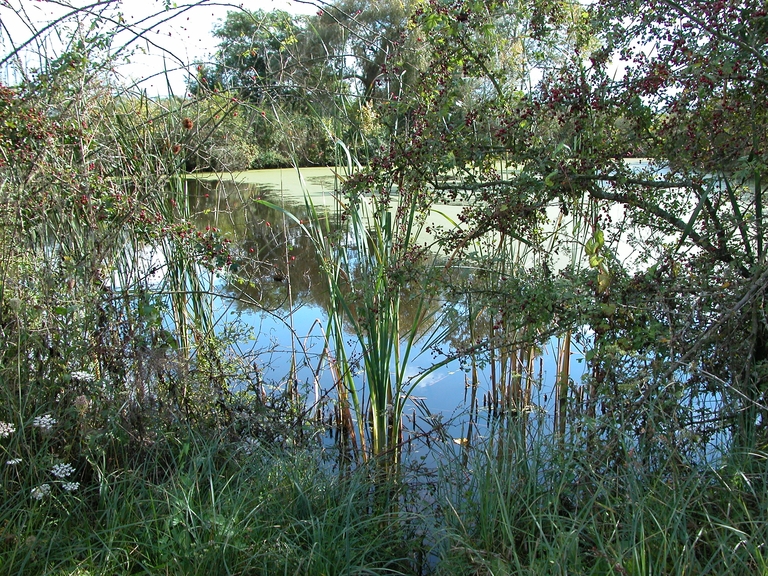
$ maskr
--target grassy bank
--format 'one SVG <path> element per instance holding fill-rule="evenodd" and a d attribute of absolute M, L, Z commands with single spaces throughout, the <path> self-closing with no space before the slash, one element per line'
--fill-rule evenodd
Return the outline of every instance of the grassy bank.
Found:
<path fill-rule="evenodd" d="M 696 470 L 671 461 L 655 472 L 644 471 L 638 461 L 609 472 L 599 458 L 575 451 L 555 455 L 544 442 L 523 447 L 513 425 L 472 450 L 466 466 L 453 444 L 432 446 L 443 451 L 443 464 L 434 477 L 407 474 L 398 482 L 384 486 L 373 465 L 338 471 L 333 464 L 333 451 L 250 440 L 233 442 L 226 433 L 204 435 L 187 428 L 161 436 L 119 468 L 90 457 L 71 463 L 72 473 L 57 477 L 62 468 L 31 471 L 42 464 L 40 458 L 3 465 L 4 504 L 0 510 L 0 564 L 6 574 L 96 575 L 117 574 L 446 574 L 675 574 L 765 574 L 765 558 L 766 454 L 753 454 L 723 462 L 717 469 Z M 13 450 L 15 438 L 32 432 L 25 428 L 3 438 L 4 445 Z M 48 434 L 64 434 L 55 422 Z M 382 490 L 390 500 L 382 505 Z"/>
<path fill-rule="evenodd" d="M 72 477 L 80 479 L 78 488 L 70 490 L 52 474 L 45 484 L 32 486 L 24 481 L 30 461 L 4 467 L 3 478 L 7 490 L 0 516 L 2 535 L 0 562 L 5 574 L 336 574 L 408 572 L 419 547 L 412 533 L 418 528 L 417 517 L 403 512 L 376 512 L 371 486 L 363 469 L 346 475 L 333 472 L 319 453 L 308 449 L 258 445 L 255 441 L 233 443 L 220 436 L 203 437 L 189 430 L 158 440 L 124 469 L 107 469 L 92 461 L 94 476 L 82 477 L 83 466 L 75 462 Z M 40 486 L 50 486 L 50 493 L 40 494 Z"/>

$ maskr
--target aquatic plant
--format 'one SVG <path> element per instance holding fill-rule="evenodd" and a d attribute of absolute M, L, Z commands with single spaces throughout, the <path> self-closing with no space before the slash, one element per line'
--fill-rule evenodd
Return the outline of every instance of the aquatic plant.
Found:
<path fill-rule="evenodd" d="M 337 198 L 344 226 L 331 235 L 326 218 L 320 217 L 309 194 L 305 196 L 310 221 L 305 223 L 278 206 L 262 201 L 292 218 L 313 240 L 330 296 L 326 333 L 330 364 L 337 381 L 338 398 L 342 406 L 342 423 L 357 454 L 363 461 L 373 458 L 395 465 L 400 461 L 404 407 L 412 391 L 423 378 L 442 365 L 442 361 L 432 362 L 413 373 L 409 369 L 420 350 L 427 349 L 445 335 L 447 327 L 441 324 L 441 308 L 430 290 L 428 281 L 429 261 L 437 257 L 417 242 L 423 223 L 419 211 L 420 205 L 415 197 L 401 191 L 396 203 L 373 205 L 366 196 L 352 194 Z M 407 322 L 402 318 L 401 302 L 407 292 L 413 312 Z M 344 405 L 348 397 L 354 417 L 348 415 Z M 353 349 L 346 343 L 350 333 L 357 345 Z M 355 367 L 360 362 L 359 379 Z"/>

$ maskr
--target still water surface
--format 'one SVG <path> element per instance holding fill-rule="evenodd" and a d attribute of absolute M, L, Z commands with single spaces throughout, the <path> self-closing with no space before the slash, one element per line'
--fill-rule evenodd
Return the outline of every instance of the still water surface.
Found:
<path fill-rule="evenodd" d="M 286 208 L 299 219 L 306 221 L 305 194 L 309 194 L 315 206 L 325 214 L 332 226 L 338 205 L 334 195 L 340 184 L 331 168 L 311 168 L 298 171 L 291 169 L 250 171 L 227 175 L 204 175 L 189 181 L 190 203 L 198 225 L 216 227 L 233 239 L 235 248 L 245 265 L 232 277 L 221 276 L 216 279 L 216 288 L 222 295 L 218 304 L 220 324 L 239 317 L 253 332 L 236 343 L 239 352 L 253 352 L 266 382 L 285 383 L 295 369 L 296 380 L 306 392 L 310 403 L 333 397 L 333 378 L 321 358 L 328 297 L 325 281 L 320 274 L 311 241 L 297 224 L 278 212 L 256 201 L 262 199 Z M 405 412 L 410 415 L 420 413 L 414 422 L 423 430 L 436 420 L 446 423 L 446 433 L 455 438 L 464 438 L 467 423 L 469 373 L 456 360 L 435 371 L 419 383 L 413 393 L 435 418 L 426 420 L 414 404 Z M 553 340 L 536 363 L 536 377 L 540 383 L 531 398 L 532 407 L 548 414 L 553 410 L 557 352 L 557 342 Z M 441 359 L 429 351 L 425 351 L 409 365 L 409 374 L 416 375 Z M 457 219 L 461 206 L 437 206 L 432 218 L 441 223 Z M 483 398 L 491 389 L 489 369 L 480 370 L 477 395 L 481 415 Z M 579 353 L 575 353 L 571 363 L 571 376 L 575 383 L 580 381 L 584 366 Z"/>

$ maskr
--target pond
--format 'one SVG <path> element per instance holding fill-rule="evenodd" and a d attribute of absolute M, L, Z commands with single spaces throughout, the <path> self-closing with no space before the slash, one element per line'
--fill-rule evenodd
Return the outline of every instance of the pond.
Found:
<path fill-rule="evenodd" d="M 334 380 L 323 356 L 325 328 L 329 298 L 327 284 L 321 274 L 313 245 L 298 223 L 276 210 L 257 201 L 264 200 L 284 208 L 302 222 L 309 221 L 304 194 L 309 194 L 316 208 L 327 219 L 330 227 L 339 226 L 336 195 L 341 183 L 331 168 L 310 168 L 299 171 L 287 169 L 250 171 L 226 175 L 202 175 L 188 181 L 190 204 L 198 227 L 215 227 L 232 238 L 235 249 L 244 263 L 235 273 L 216 277 L 220 325 L 231 319 L 239 318 L 251 331 L 237 343 L 238 352 L 252 355 L 265 380 L 278 386 L 293 378 L 306 394 L 309 405 L 326 406 L 334 396 Z M 454 360 L 431 373 L 416 385 L 405 419 L 413 434 L 440 426 L 447 437 L 458 439 L 466 437 L 470 407 L 472 373 L 467 364 Z M 554 338 L 528 367 L 533 369 L 528 410 L 547 415 L 553 414 L 559 341 Z M 480 433 L 487 424 L 488 406 L 495 376 L 489 364 L 476 366 L 476 411 Z M 409 365 L 408 373 L 415 376 L 445 358 L 431 350 L 423 350 Z M 440 222 L 456 221 L 461 206 L 435 206 L 430 218 Z M 581 352 L 574 349 L 571 364 L 571 379 L 579 383 L 584 367 Z M 453 306 L 457 314 L 466 314 L 466 307 L 443 299 L 436 306 Z M 403 314 L 408 316 L 408 299 L 404 297 Z"/>

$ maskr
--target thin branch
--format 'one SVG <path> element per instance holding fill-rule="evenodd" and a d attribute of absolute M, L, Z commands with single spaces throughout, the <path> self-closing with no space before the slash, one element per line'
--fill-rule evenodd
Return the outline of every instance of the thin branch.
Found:
<path fill-rule="evenodd" d="M 670 367 L 660 380 L 664 381 L 671 379 L 678 367 L 687 365 L 706 344 L 715 339 L 721 338 L 720 329 L 728 322 L 742 309 L 768 288 L 768 267 L 760 275 L 753 279 L 747 291 L 737 303 L 724 313 L 699 337 L 682 357 L 676 362 L 674 367 Z M 649 397 L 651 392 L 650 387 L 644 394 L 645 400 Z"/>
<path fill-rule="evenodd" d="M 684 8 L 681 4 L 673 0 L 662 0 L 662 2 L 693 22 L 705 31 L 721 40 L 728 42 L 749 52 L 764 66 L 768 66 L 768 59 L 759 50 L 752 46 L 741 40 L 711 27 L 702 19 L 694 15 L 688 10 Z"/>
<path fill-rule="evenodd" d="M 685 188 L 693 186 L 693 182 L 687 180 L 683 180 L 671 182 L 655 180 L 648 180 L 632 178 L 627 178 L 617 175 L 613 176 L 609 175 L 569 175 L 568 178 L 574 180 L 583 180 L 587 181 L 619 183 L 657 189 L 666 189 Z M 500 186 L 504 186 L 513 187 L 519 183 L 517 180 L 505 179 L 476 182 L 469 182 L 453 184 L 447 183 L 434 183 L 433 186 L 435 190 L 454 191 L 473 191 Z"/>

